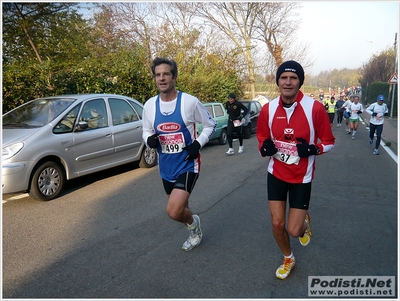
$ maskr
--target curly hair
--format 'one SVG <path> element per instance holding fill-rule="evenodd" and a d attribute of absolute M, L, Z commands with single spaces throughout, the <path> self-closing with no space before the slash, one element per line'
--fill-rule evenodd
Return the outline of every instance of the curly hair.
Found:
<path fill-rule="evenodd" d="M 165 58 L 156 57 L 153 61 L 151 68 L 153 76 L 155 76 L 155 68 L 160 65 L 162 64 L 166 64 L 170 66 L 173 78 L 176 78 L 178 75 L 178 69 L 177 64 L 174 60 Z"/>

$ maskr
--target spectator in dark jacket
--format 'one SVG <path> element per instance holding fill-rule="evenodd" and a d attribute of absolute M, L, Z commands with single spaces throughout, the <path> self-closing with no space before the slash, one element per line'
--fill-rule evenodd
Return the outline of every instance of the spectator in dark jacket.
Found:
<path fill-rule="evenodd" d="M 240 102 L 236 100 L 235 94 L 231 93 L 228 96 L 228 101 L 225 106 L 228 114 L 229 115 L 228 119 L 227 130 L 227 137 L 229 148 L 226 154 L 230 155 L 234 155 L 233 142 L 233 132 L 236 132 L 239 140 L 239 148 L 238 152 L 239 154 L 243 153 L 243 129 L 244 117 L 248 112 L 247 107 Z"/>

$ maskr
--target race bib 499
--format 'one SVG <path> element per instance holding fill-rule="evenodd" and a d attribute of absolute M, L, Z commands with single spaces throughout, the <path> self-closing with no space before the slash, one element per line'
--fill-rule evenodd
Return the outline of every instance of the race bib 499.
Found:
<path fill-rule="evenodd" d="M 179 153 L 183 151 L 183 147 L 185 147 L 185 142 L 184 138 L 183 133 L 179 132 L 180 133 L 164 134 L 160 134 L 159 137 L 162 153 L 171 154 L 175 153 Z"/>

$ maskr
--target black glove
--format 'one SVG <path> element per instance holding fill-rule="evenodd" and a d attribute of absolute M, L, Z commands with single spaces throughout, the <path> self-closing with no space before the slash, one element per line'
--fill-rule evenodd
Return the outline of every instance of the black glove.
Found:
<path fill-rule="evenodd" d="M 156 148 L 159 142 L 158 136 L 160 135 L 156 133 L 157 134 L 154 134 L 148 137 L 147 141 L 147 145 L 151 148 Z"/>
<path fill-rule="evenodd" d="M 188 155 L 186 156 L 184 160 L 192 159 L 196 159 L 199 155 L 199 151 L 201 147 L 199 142 L 196 140 L 195 139 L 193 143 L 189 145 L 184 147 L 183 150 L 187 150 L 188 151 Z"/>
<path fill-rule="evenodd" d="M 300 144 L 296 144 L 298 152 L 299 157 L 304 158 L 306 158 L 310 156 L 311 155 L 317 155 L 319 149 L 314 145 L 312 145 L 308 144 L 306 140 L 302 138 L 297 138 L 295 139 L 301 142 Z"/>
<path fill-rule="evenodd" d="M 377 113 L 375 112 L 371 114 L 373 115 L 371 116 L 377 116 Z"/>
<path fill-rule="evenodd" d="M 362 111 L 360 110 L 356 112 L 358 113 L 356 114 L 362 114 Z"/>
<path fill-rule="evenodd" d="M 263 143 L 263 144 L 259 150 L 262 156 L 262 157 L 269 156 L 273 156 L 276 152 L 277 154 L 277 149 L 274 143 L 271 139 L 272 138 L 267 138 Z"/>

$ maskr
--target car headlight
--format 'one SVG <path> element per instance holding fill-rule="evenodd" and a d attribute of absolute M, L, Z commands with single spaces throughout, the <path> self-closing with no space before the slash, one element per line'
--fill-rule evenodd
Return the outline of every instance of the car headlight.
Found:
<path fill-rule="evenodd" d="M 23 148 L 24 144 L 25 143 L 20 142 L 16 142 L 18 143 L 15 143 L 5 147 L 3 147 L 2 152 L 2 158 L 3 160 L 7 160 L 13 157 L 14 156 Z"/>

